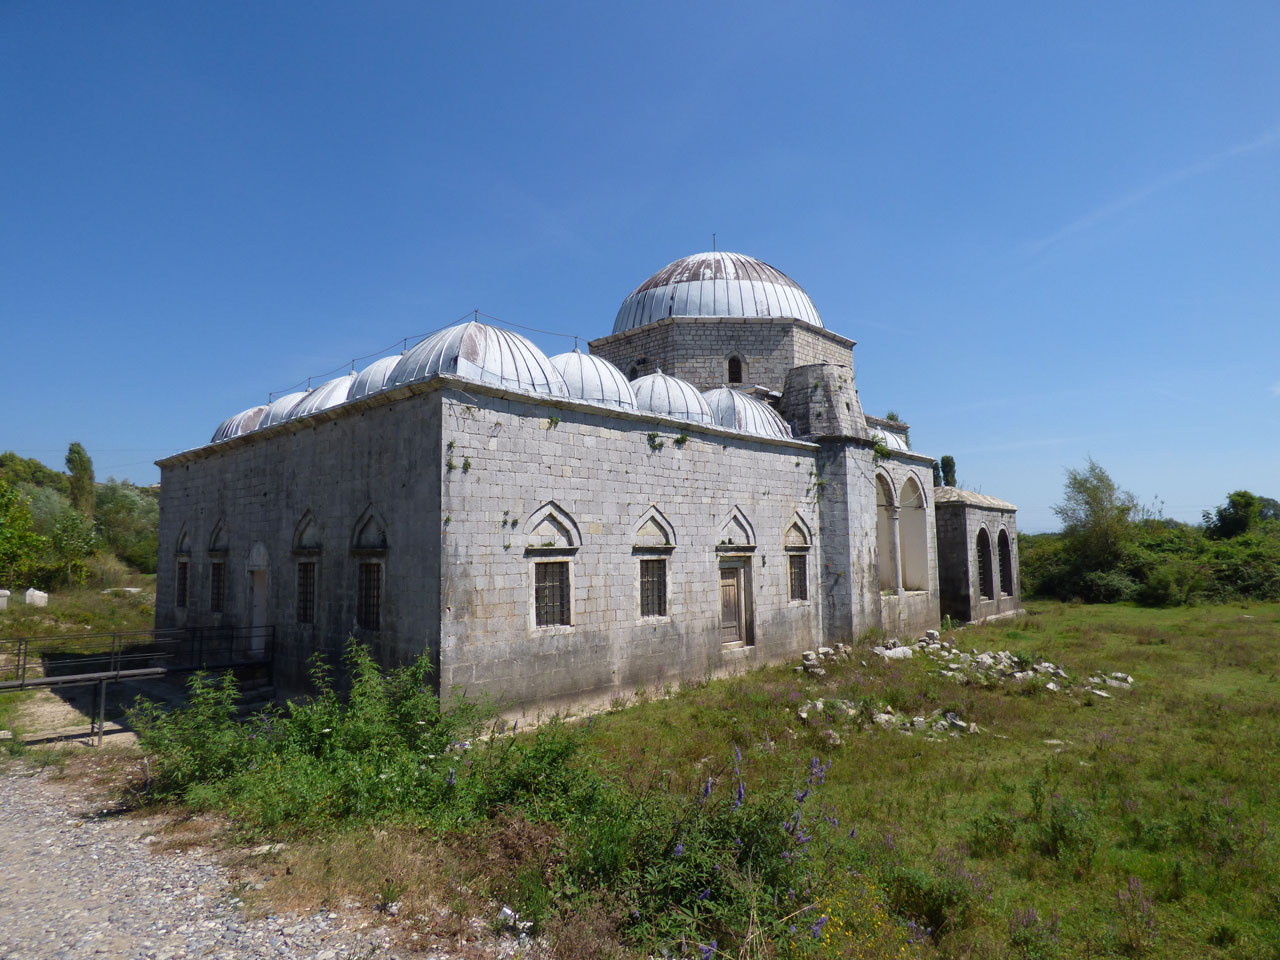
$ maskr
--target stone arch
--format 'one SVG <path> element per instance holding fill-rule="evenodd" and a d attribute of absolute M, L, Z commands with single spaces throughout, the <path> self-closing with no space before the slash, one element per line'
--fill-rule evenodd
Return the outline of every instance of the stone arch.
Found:
<path fill-rule="evenodd" d="M 900 494 L 899 517 L 899 545 L 901 556 L 902 585 L 905 590 L 920 591 L 929 589 L 927 503 L 923 487 L 913 474 L 904 481 Z"/>
<path fill-rule="evenodd" d="M 369 552 L 385 552 L 388 547 L 388 542 L 385 523 L 370 503 L 362 513 L 353 526 L 351 545 L 354 551 Z"/>
<path fill-rule="evenodd" d="M 215 524 L 208 542 L 207 552 L 211 555 L 217 556 L 226 554 L 228 550 L 228 536 L 225 524 L 220 518 Z"/>
<path fill-rule="evenodd" d="M 180 530 L 176 541 L 174 563 L 174 605 L 176 609 L 185 610 L 188 605 L 190 593 L 190 578 L 191 538 L 184 522 Z"/>
<path fill-rule="evenodd" d="M 746 365 L 742 357 L 736 354 L 731 354 L 726 361 L 726 384 L 730 385 L 741 384 L 745 382 L 746 376 Z"/>
<path fill-rule="evenodd" d="M 674 547 L 676 543 L 674 528 L 668 519 L 655 505 L 651 505 L 633 526 L 633 544 L 639 547 Z"/>
<path fill-rule="evenodd" d="M 741 508 L 735 505 L 720 526 L 720 543 L 735 546 L 755 545 L 756 540 L 753 526 Z"/>
<path fill-rule="evenodd" d="M 989 600 L 994 598 L 991 542 L 989 534 L 985 526 L 979 529 L 975 544 L 978 579 L 978 591 L 980 599 Z"/>
<path fill-rule="evenodd" d="M 176 541 L 175 554 L 180 557 L 186 556 L 189 557 L 191 553 L 191 538 L 189 532 L 184 524 L 180 531 Z"/>
<path fill-rule="evenodd" d="M 571 515 L 555 501 L 548 501 L 531 513 L 525 522 L 524 528 L 530 539 L 530 546 L 534 548 L 552 547 L 557 548 L 577 548 L 581 543 L 581 537 L 578 525 Z"/>
<path fill-rule="evenodd" d="M 319 552 L 322 546 L 322 537 L 319 524 L 311 510 L 306 509 L 296 525 L 293 540 L 293 551 L 298 552 Z"/>
<path fill-rule="evenodd" d="M 896 592 L 898 588 L 898 564 L 894 546 L 893 525 L 893 515 L 896 509 L 896 502 L 893 487 L 889 478 L 884 473 L 877 473 L 875 478 L 876 492 L 876 540 L 879 574 L 879 584 L 881 592 Z"/>
<path fill-rule="evenodd" d="M 999 562 L 1000 592 L 1004 595 L 1011 595 L 1015 594 L 1014 578 L 1010 538 L 1006 529 L 1002 527 L 999 532 L 997 540 L 998 564 Z"/>
<path fill-rule="evenodd" d="M 260 541 L 255 541 L 251 546 L 245 568 L 251 571 L 260 570 L 266 571 L 269 567 L 269 554 L 265 545 Z"/>
<path fill-rule="evenodd" d="M 806 548 L 812 545 L 813 540 L 812 529 L 806 520 L 798 512 L 793 514 L 784 532 L 784 547 L 789 548 Z"/>

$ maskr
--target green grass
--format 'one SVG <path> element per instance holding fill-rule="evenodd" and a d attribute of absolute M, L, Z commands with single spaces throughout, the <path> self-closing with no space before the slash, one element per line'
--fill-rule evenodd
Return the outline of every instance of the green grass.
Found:
<path fill-rule="evenodd" d="M 1034 909 L 1038 918 L 1059 917 L 1058 943 L 1037 956 L 1115 956 L 1144 952 L 1163 957 L 1280 957 L 1280 855 L 1271 825 L 1280 824 L 1280 604 L 1152 610 L 1125 606 L 1033 604 L 1028 618 L 955 632 L 957 646 L 1032 653 L 1081 676 L 1094 670 L 1130 672 L 1137 685 L 1107 701 L 1086 696 L 1020 695 L 1015 685 L 989 689 L 940 679 L 920 659 L 886 664 L 871 656 L 832 668 L 820 681 L 775 669 L 699 686 L 597 719 L 588 739 L 605 765 L 627 769 L 634 778 L 664 770 L 687 782 L 700 759 L 719 761 L 737 745 L 751 758 L 752 775 L 765 782 L 781 780 L 810 754 L 832 761 L 822 799 L 840 821 L 857 827 L 863 853 L 873 854 L 890 844 L 903 866 L 932 870 L 938 850 L 966 850 L 994 832 L 1003 839 L 983 857 L 963 856 L 966 866 L 989 882 L 991 893 L 963 924 L 954 924 L 930 947 L 941 956 L 1030 956 L 1013 943 L 1015 912 Z M 845 732 L 843 746 L 832 747 L 794 714 L 799 703 L 820 697 L 856 700 L 865 696 L 898 704 L 914 714 L 952 708 L 985 732 L 934 743 L 892 732 Z M 1152 903 L 1158 940 L 1151 946 L 1126 911 L 1131 876 Z M 1074 831 L 1093 856 L 1054 844 Z M 1039 818 L 1032 813 L 1035 793 L 1044 797 Z"/>
<path fill-rule="evenodd" d="M 131 575 L 128 585 L 141 587 L 141 593 L 135 594 L 120 592 L 103 593 L 101 587 L 82 587 L 65 589 L 50 593 L 47 607 L 33 607 L 22 602 L 21 595 L 15 591 L 6 610 L 0 612 L 0 639 L 30 636 L 79 635 L 93 633 L 143 631 L 154 628 L 154 576 Z"/>
<path fill-rule="evenodd" d="M 214 690 L 189 713 L 141 724 L 158 793 L 197 807 L 233 810 L 242 830 L 287 834 L 293 839 L 287 885 L 376 900 L 390 877 L 404 896 L 450 900 L 458 886 L 510 904 L 545 926 L 565 956 L 590 956 L 607 939 L 626 951 L 698 954 L 716 940 L 715 956 L 1022 958 L 1081 957 L 1280 958 L 1280 851 L 1270 825 L 1280 823 L 1280 604 L 1154 609 L 1033 603 L 1028 617 L 954 632 L 956 645 L 1051 660 L 1078 678 L 1099 671 L 1132 673 L 1137 685 L 1108 699 L 1021 684 L 963 685 L 937 675 L 925 658 L 887 663 L 864 649 L 817 680 L 782 666 L 651 696 L 584 722 L 489 740 L 461 753 L 448 744 L 471 734 L 480 715 L 441 716 L 405 673 L 382 680 L 365 662 L 350 705 L 328 698 L 256 724 L 237 726 Z M 819 697 L 919 714 L 952 709 L 983 731 L 939 741 L 832 720 L 843 744 L 832 747 L 824 726 L 802 723 L 795 708 Z M 338 864 L 337 849 L 365 850 L 359 864 Z"/>

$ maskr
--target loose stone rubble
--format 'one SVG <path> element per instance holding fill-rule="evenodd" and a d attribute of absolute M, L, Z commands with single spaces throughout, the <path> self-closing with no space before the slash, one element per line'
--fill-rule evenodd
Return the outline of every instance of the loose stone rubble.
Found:
<path fill-rule="evenodd" d="M 1080 682 L 1059 665 L 1046 661 L 1031 663 L 1007 650 L 979 652 L 975 647 L 964 653 L 955 643 L 954 636 L 944 641 L 938 631 L 932 629 L 912 644 L 890 639 L 870 649 L 885 660 L 911 659 L 918 654 L 928 659 L 938 674 L 959 683 L 989 686 L 1005 683 L 1039 682 L 1047 692 L 1072 696 L 1081 691 L 1107 700 L 1113 697 L 1107 690 L 1132 690 L 1134 677 L 1120 672 L 1095 672 Z M 842 742 L 833 724 L 858 724 L 863 730 L 886 729 L 909 735 L 920 733 L 931 739 L 982 732 L 976 723 L 969 723 L 954 713 L 937 710 L 923 717 L 896 713 L 892 707 L 865 700 L 858 702 L 826 698 L 808 701 L 796 709 L 799 719 L 809 725 L 825 727 L 820 734 L 835 746 Z M 827 674 L 824 664 L 848 661 L 854 653 L 849 646 L 838 642 L 834 648 L 824 647 L 804 652 L 794 671 L 819 679 Z"/>

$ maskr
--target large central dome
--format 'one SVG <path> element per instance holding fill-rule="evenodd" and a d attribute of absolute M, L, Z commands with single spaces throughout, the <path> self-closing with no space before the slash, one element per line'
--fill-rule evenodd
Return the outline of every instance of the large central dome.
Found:
<path fill-rule="evenodd" d="M 726 252 L 706 252 L 685 257 L 666 266 L 634 290 L 623 302 L 615 320 L 613 333 L 620 333 L 669 317 L 723 317 L 797 319 L 819 327 L 823 326 L 816 307 L 802 288 L 788 276 L 764 262 L 741 254 Z"/>

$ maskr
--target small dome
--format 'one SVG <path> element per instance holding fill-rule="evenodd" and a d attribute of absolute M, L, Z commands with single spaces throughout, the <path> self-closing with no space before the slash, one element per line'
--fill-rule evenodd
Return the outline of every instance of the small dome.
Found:
<path fill-rule="evenodd" d="M 264 405 L 259 405 L 248 409 L 237 414 L 224 421 L 215 432 L 210 442 L 216 443 L 255 430 L 268 407 Z"/>
<path fill-rule="evenodd" d="M 357 400 L 384 390 L 391 373 L 402 357 L 392 356 L 376 360 L 357 375 L 351 389 L 348 400 Z"/>
<path fill-rule="evenodd" d="M 766 403 L 728 387 L 721 387 L 702 393 L 712 412 L 715 422 L 727 429 L 760 436 L 789 439 L 793 436 L 790 426 Z"/>
<path fill-rule="evenodd" d="M 279 397 L 267 406 L 258 424 L 257 429 L 264 429 L 292 418 L 292 409 L 308 395 L 305 391 L 299 391 Z"/>
<path fill-rule="evenodd" d="M 899 434 L 892 431 L 884 430 L 874 434 L 873 439 L 883 440 L 886 446 L 891 450 L 905 452 L 910 450 L 905 439 Z"/>
<path fill-rule="evenodd" d="M 474 321 L 468 321 L 442 330 L 426 338 L 401 357 L 385 383 L 388 388 L 428 379 L 439 374 L 448 374 L 521 392 L 567 397 L 569 392 L 561 375 L 538 348 L 518 334 Z"/>
<path fill-rule="evenodd" d="M 330 380 L 307 392 L 304 397 L 289 414 L 288 419 L 303 418 L 347 401 L 356 378 L 352 373 Z"/>
<path fill-rule="evenodd" d="M 818 311 L 804 290 L 784 273 L 763 262 L 744 255 L 726 252 L 707 252 L 686 257 L 667 265 L 634 290 L 623 302 L 615 320 L 613 333 L 619 333 L 669 317 L 724 317 L 798 319 L 819 327 L 823 325 Z"/>
<path fill-rule="evenodd" d="M 697 423 L 714 424 L 715 420 L 709 407 L 695 386 L 682 380 L 658 372 L 637 379 L 631 383 L 640 410 Z"/>
<path fill-rule="evenodd" d="M 622 372 L 610 362 L 598 356 L 582 353 L 576 350 L 552 356 L 549 361 L 564 378 L 570 397 L 588 402 L 634 411 L 637 405 L 636 397 L 631 385 Z"/>

